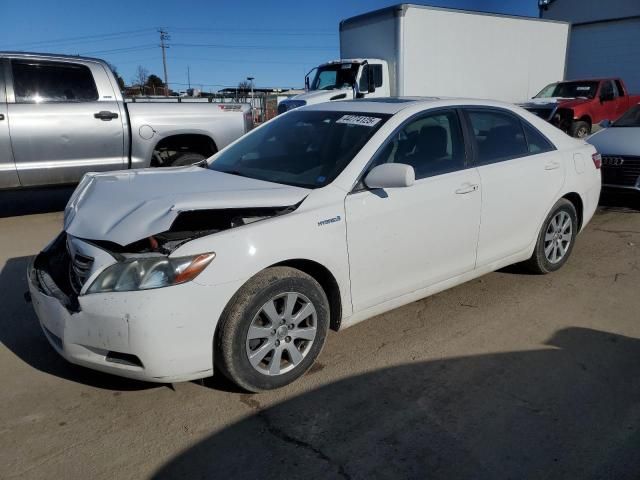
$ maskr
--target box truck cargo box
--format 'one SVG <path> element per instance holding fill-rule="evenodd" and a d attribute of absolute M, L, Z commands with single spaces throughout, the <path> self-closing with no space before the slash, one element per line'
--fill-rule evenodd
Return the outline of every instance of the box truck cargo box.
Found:
<path fill-rule="evenodd" d="M 282 102 L 279 108 L 280 112 L 307 104 L 364 97 L 411 96 L 460 97 L 495 99 L 510 102 L 519 102 L 530 98 L 546 85 L 564 78 L 569 23 L 530 18 L 406 4 L 402 4 L 343 20 L 340 24 L 340 51 L 341 59 L 323 64 L 312 70 L 305 79 L 307 92 Z"/>

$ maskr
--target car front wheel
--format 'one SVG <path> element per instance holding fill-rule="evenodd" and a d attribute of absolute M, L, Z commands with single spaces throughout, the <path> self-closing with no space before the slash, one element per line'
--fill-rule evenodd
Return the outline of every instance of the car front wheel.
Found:
<path fill-rule="evenodd" d="M 239 290 L 225 310 L 216 335 L 216 367 L 232 381 L 244 389 L 254 392 L 279 388 L 294 381 L 305 373 L 312 365 L 322 349 L 329 324 L 329 304 L 323 289 L 312 277 L 301 271 L 288 267 L 272 267 L 261 272 L 251 279 Z"/>
<path fill-rule="evenodd" d="M 556 203 L 547 217 L 539 234 L 533 254 L 527 263 L 528 267 L 536 273 L 545 274 L 558 270 L 565 264 L 571 254 L 577 233 L 578 227 L 577 214 L 574 205 L 568 200 L 563 198 Z"/>
<path fill-rule="evenodd" d="M 584 121 L 576 121 L 572 123 L 569 133 L 573 137 L 581 139 L 587 137 L 591 132 L 591 127 L 589 123 Z"/>

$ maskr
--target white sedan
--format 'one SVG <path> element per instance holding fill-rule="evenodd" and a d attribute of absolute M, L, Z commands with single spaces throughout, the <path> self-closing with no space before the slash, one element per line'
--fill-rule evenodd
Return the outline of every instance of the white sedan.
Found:
<path fill-rule="evenodd" d="M 113 374 L 156 382 L 184 381 L 212 375 L 215 368 L 249 392 L 278 388 L 300 377 L 318 357 L 329 328 L 340 329 L 514 263 L 523 262 L 536 273 L 557 271 L 568 259 L 578 234 L 592 217 L 600 195 L 600 157 L 592 146 L 570 137 L 521 108 L 493 101 L 391 98 L 368 101 L 335 102 L 300 108 L 275 118 L 209 159 L 207 168 L 189 167 L 88 174 L 81 182 L 65 210 L 64 230 L 33 262 L 29 271 L 30 293 L 43 330 L 51 345 L 70 362 Z"/>

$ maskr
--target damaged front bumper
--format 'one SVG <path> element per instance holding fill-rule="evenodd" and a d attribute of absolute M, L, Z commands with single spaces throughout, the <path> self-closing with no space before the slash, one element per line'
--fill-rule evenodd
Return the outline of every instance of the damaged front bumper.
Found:
<path fill-rule="evenodd" d="M 228 284 L 218 287 L 206 287 L 193 282 L 153 290 L 76 295 L 69 289 L 57 268 L 64 270 L 66 261 L 60 251 L 65 242 L 59 238 L 31 261 L 28 272 L 28 283 L 33 306 L 45 335 L 51 345 L 59 354 L 72 363 L 108 373 L 139 380 L 166 383 L 204 378 L 213 374 L 213 339 L 217 322 L 224 307 L 238 285 Z"/>

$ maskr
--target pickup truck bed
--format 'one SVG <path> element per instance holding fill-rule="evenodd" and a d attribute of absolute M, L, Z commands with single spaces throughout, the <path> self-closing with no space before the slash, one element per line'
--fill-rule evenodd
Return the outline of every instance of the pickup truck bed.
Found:
<path fill-rule="evenodd" d="M 126 102 L 107 63 L 99 59 L 43 54 L 0 52 L 0 189 L 77 183 L 86 172 L 191 164 L 203 160 L 252 129 L 252 114 L 249 104 L 223 104 L 204 101 L 179 101 L 169 98 Z"/>

